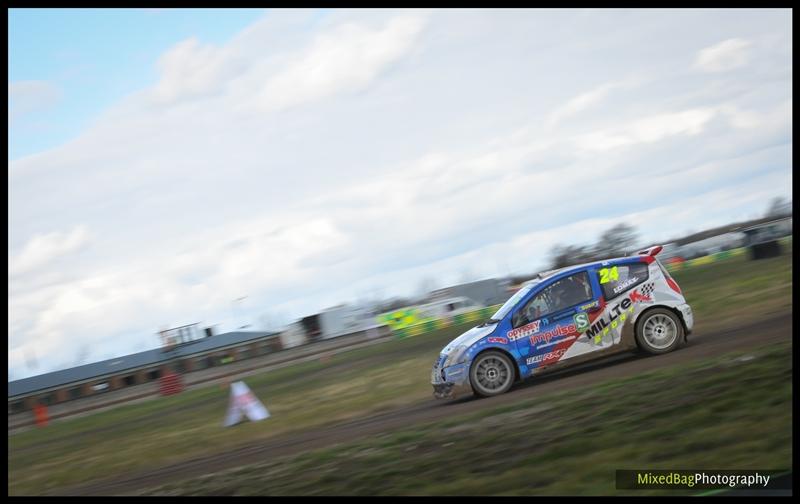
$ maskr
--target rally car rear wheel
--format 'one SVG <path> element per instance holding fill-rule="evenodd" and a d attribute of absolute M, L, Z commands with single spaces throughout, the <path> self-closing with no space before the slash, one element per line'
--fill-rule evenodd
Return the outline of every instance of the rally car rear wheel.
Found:
<path fill-rule="evenodd" d="M 637 322 L 636 327 L 636 338 L 640 348 L 644 351 L 651 354 L 660 354 L 669 352 L 677 348 L 684 339 L 683 328 L 681 323 L 673 312 L 667 309 L 661 308 L 656 308 L 646 312 Z"/>
<path fill-rule="evenodd" d="M 470 382 L 475 393 L 480 396 L 485 397 L 494 396 L 504 393 L 510 389 L 513 384 L 515 375 L 513 363 L 503 352 L 489 351 L 479 355 L 474 361 L 470 369 Z"/>

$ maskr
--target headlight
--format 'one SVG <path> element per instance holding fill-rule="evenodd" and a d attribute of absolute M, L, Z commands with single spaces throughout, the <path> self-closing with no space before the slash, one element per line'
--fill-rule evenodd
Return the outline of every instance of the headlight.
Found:
<path fill-rule="evenodd" d="M 464 361 L 465 354 L 468 347 L 465 345 L 460 345 L 451 351 L 446 359 L 443 367 L 447 367 L 453 365 L 458 364 Z"/>

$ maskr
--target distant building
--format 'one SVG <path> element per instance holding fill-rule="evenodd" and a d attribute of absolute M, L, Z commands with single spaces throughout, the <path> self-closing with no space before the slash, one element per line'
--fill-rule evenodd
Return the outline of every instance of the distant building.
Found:
<path fill-rule="evenodd" d="M 665 262 L 679 258 L 686 260 L 704 256 L 731 249 L 747 246 L 757 242 L 767 241 L 792 234 L 792 215 L 783 217 L 761 218 L 743 223 L 731 224 L 693 234 L 663 245 L 663 250 L 658 256 L 660 260 Z"/>
<path fill-rule="evenodd" d="M 306 329 L 301 321 L 297 321 L 287 326 L 280 334 L 280 340 L 283 348 L 291 348 L 308 343 L 310 340 Z"/>
<path fill-rule="evenodd" d="M 714 236 L 685 244 L 681 246 L 682 256 L 685 259 L 691 259 L 741 247 L 745 245 L 745 234 L 739 231 L 735 231 Z"/>
<path fill-rule="evenodd" d="M 171 340 L 168 347 L 150 350 L 93 363 L 8 382 L 8 407 L 9 415 L 30 410 L 37 403 L 49 406 L 155 381 L 168 371 L 187 373 L 281 350 L 281 342 L 277 333 L 257 332 L 234 332 L 214 335 L 207 329 L 206 337 L 195 339 Z M 188 330 L 182 328 L 181 334 L 191 334 Z"/>
<path fill-rule="evenodd" d="M 287 326 L 280 336 L 283 348 L 288 348 L 356 333 L 376 329 L 381 325 L 376 322 L 367 308 L 359 306 L 340 305 L 324 310 L 317 314 L 307 316 Z"/>
<path fill-rule="evenodd" d="M 742 232 L 745 236 L 744 244 L 748 246 L 775 240 L 792 234 L 792 217 L 789 216 L 758 224 L 744 228 Z"/>

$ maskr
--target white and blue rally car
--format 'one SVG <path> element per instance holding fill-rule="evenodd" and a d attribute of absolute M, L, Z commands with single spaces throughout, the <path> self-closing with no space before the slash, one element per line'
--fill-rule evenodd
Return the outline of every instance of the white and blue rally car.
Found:
<path fill-rule="evenodd" d="M 655 246 L 632 256 L 568 267 L 543 274 L 525 284 L 488 320 L 451 341 L 443 350 L 433 367 L 431 378 L 435 398 L 454 398 L 465 393 L 473 393 L 485 397 L 505 393 L 516 382 L 548 370 L 559 369 L 616 353 L 637 349 L 652 354 L 666 353 L 682 345 L 693 328 L 693 314 L 679 287 L 656 257 L 663 247 Z"/>

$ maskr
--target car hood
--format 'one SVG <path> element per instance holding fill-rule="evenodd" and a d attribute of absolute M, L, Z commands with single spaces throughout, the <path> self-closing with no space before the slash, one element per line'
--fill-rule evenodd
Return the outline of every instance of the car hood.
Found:
<path fill-rule="evenodd" d="M 468 347 L 479 341 L 482 338 L 492 333 L 496 328 L 498 324 L 492 324 L 486 326 L 473 328 L 467 331 L 457 338 L 452 341 L 443 349 L 442 353 L 447 354 L 455 348 L 459 346 L 464 345 Z"/>

